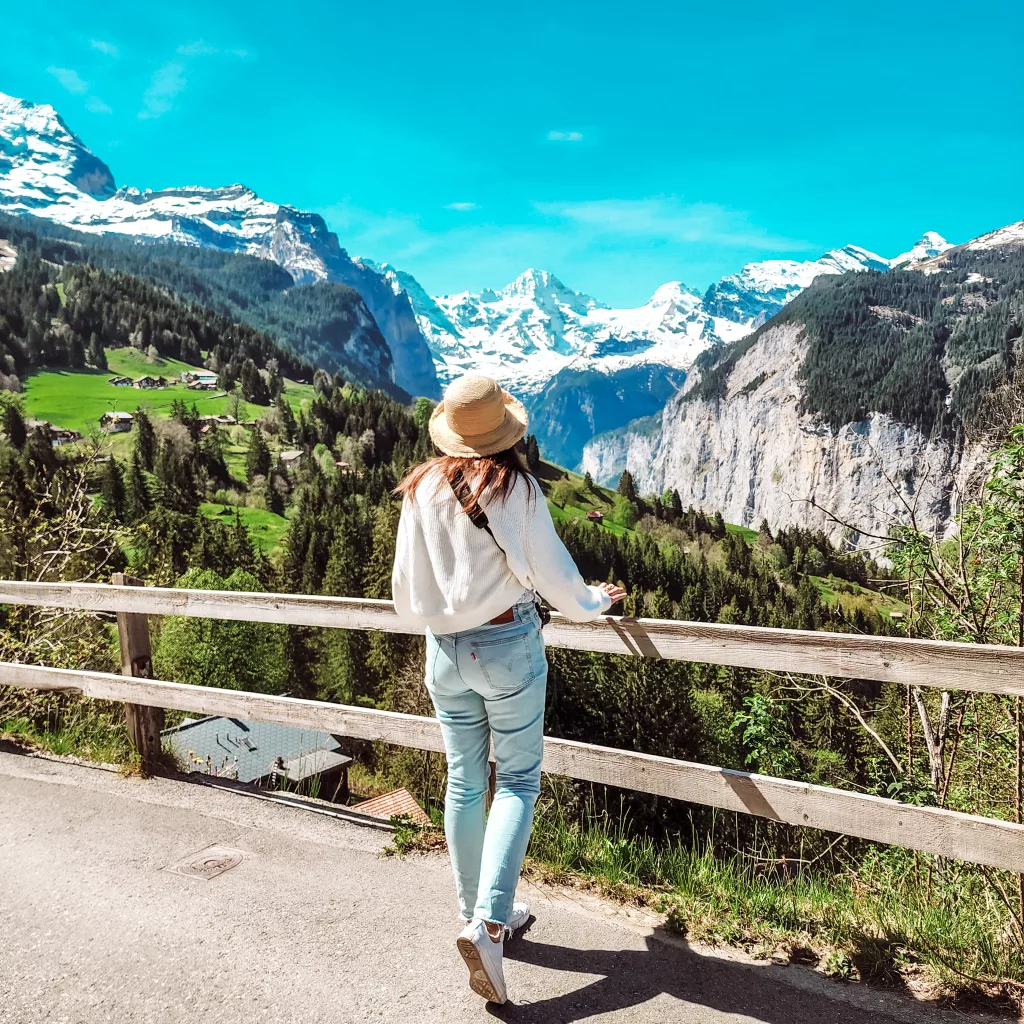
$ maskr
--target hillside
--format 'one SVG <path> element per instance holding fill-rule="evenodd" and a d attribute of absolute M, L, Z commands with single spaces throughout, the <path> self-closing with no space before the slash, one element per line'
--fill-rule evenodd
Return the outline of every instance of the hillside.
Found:
<path fill-rule="evenodd" d="M 199 304 L 236 323 L 244 323 L 271 336 L 276 343 L 306 362 L 371 387 L 380 387 L 403 399 L 409 396 L 393 382 L 395 371 L 391 351 L 358 292 L 343 284 L 324 282 L 296 286 L 288 271 L 266 259 L 163 242 L 141 247 L 133 240 L 109 236 L 96 237 L 35 218 L 0 215 L 0 236 L 10 244 L 37 249 L 48 261 L 60 264 L 83 262 L 105 270 L 123 272 L 170 290 L 180 301 Z"/>
<path fill-rule="evenodd" d="M 110 168 L 86 147 L 51 106 L 35 104 L 0 93 L 0 149 L 6 155 L 0 165 L 0 211 L 46 219 L 110 241 L 118 235 L 142 246 L 156 242 L 261 258 L 282 267 L 293 283 L 301 285 L 327 282 L 355 288 L 387 342 L 393 359 L 395 384 L 409 393 L 436 397 L 439 390 L 431 358 L 406 295 L 394 293 L 389 283 L 371 269 L 351 259 L 320 216 L 266 200 L 239 183 L 214 189 L 191 186 L 153 191 L 127 187 L 117 188 Z"/>

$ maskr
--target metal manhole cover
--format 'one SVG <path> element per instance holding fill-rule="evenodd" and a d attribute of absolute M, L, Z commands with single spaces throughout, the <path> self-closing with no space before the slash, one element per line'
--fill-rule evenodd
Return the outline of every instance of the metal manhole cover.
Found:
<path fill-rule="evenodd" d="M 229 870 L 243 861 L 244 855 L 241 851 L 216 845 L 191 855 L 171 866 L 168 870 L 180 874 L 209 880 Z"/>

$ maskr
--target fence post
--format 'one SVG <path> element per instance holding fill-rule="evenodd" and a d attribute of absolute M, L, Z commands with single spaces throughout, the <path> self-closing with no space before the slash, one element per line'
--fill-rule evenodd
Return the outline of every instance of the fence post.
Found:
<path fill-rule="evenodd" d="M 148 615 L 118 611 L 116 614 L 123 675 L 147 679 L 152 678 L 152 658 L 148 619 Z M 159 766 L 161 753 L 161 732 L 164 722 L 164 709 L 125 703 L 126 722 L 131 742 L 140 757 L 143 772 L 150 773 Z M 124 586 L 144 586 L 143 581 L 122 573 L 113 573 L 111 579 L 112 584 Z"/>

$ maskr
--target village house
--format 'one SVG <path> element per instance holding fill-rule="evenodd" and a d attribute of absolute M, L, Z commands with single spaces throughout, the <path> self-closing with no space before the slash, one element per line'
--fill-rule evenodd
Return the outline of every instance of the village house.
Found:
<path fill-rule="evenodd" d="M 132 379 L 127 376 L 116 376 L 109 378 L 108 383 L 113 386 L 118 387 L 131 387 L 133 383 Z"/>
<path fill-rule="evenodd" d="M 180 375 L 180 380 L 194 390 L 208 390 L 217 388 L 217 374 L 210 371 L 198 370 L 192 370 L 188 371 L 183 371 Z"/>
<path fill-rule="evenodd" d="M 231 779 L 265 789 L 287 788 L 332 801 L 347 801 L 349 796 L 347 770 L 352 758 L 339 753 L 340 743 L 331 734 L 272 724 L 213 716 L 199 719 L 186 719 L 178 726 L 164 730 L 162 736 L 186 771 Z"/>
<path fill-rule="evenodd" d="M 285 469 L 290 470 L 297 468 L 304 452 L 300 450 L 282 452 L 279 457 L 279 462 Z"/>
<path fill-rule="evenodd" d="M 52 447 L 61 447 L 75 442 L 81 439 L 81 433 L 74 430 L 56 427 L 48 421 L 28 418 L 25 422 L 26 427 L 30 432 L 41 431 L 49 440 Z"/>
<path fill-rule="evenodd" d="M 166 382 L 163 377 L 146 375 L 134 380 L 133 387 L 140 389 L 161 389 L 166 387 Z"/>
<path fill-rule="evenodd" d="M 132 427 L 133 417 L 131 413 L 122 411 L 108 411 L 102 415 L 99 422 L 101 429 L 109 433 L 120 433 L 130 431 Z"/>
<path fill-rule="evenodd" d="M 604 516 L 602 512 L 598 510 L 591 510 L 586 513 L 586 520 L 602 524 Z"/>

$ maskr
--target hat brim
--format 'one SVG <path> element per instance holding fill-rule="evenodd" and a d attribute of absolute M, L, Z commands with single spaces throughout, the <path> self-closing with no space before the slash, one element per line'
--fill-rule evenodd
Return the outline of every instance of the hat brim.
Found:
<path fill-rule="evenodd" d="M 524 405 L 502 388 L 505 410 L 504 418 L 496 428 L 484 434 L 467 436 L 458 434 L 449 427 L 445 415 L 445 404 L 443 400 L 435 407 L 429 422 L 429 430 L 432 441 L 439 450 L 448 455 L 465 458 L 471 458 L 493 455 L 511 448 L 523 438 L 527 428 L 528 418 Z"/>

